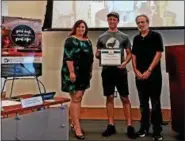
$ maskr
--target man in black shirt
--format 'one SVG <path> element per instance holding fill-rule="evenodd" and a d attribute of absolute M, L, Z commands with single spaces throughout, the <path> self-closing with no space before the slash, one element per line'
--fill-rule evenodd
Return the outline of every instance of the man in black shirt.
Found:
<path fill-rule="evenodd" d="M 140 102 L 141 120 L 141 125 L 140 129 L 137 133 L 139 137 L 144 137 L 148 132 L 150 125 L 149 118 L 150 114 L 149 105 L 149 97 L 151 100 L 152 109 L 151 116 L 151 122 L 153 126 L 153 139 L 156 140 L 161 140 L 163 139 L 161 135 L 162 128 L 161 125 L 162 121 L 162 117 L 160 99 L 162 83 L 162 77 L 160 64 L 160 60 L 162 55 L 163 49 L 163 44 L 162 39 L 160 34 L 149 29 L 149 18 L 145 15 L 140 15 L 136 17 L 136 21 L 140 34 L 139 34 L 135 36 L 133 41 L 132 56 L 132 61 L 133 67 L 136 77 L 136 85 L 138 92 Z"/>

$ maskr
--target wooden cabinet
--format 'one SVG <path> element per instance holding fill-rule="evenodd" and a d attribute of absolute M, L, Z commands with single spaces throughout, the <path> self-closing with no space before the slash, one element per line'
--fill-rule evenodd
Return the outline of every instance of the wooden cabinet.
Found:
<path fill-rule="evenodd" d="M 185 107 L 184 109 L 185 103 L 184 105 L 185 99 L 185 91 L 184 87 L 185 83 L 184 84 L 185 78 L 185 74 L 184 76 L 185 68 L 184 70 L 185 64 L 185 45 L 174 45 L 172 46 L 168 46 L 164 49 L 166 49 L 165 53 L 166 59 L 166 70 L 169 74 L 170 90 L 171 110 L 172 124 L 172 129 L 176 132 L 181 133 L 179 134 L 184 134 L 184 128 L 185 124 L 184 120 L 185 116 L 184 117 Z"/>

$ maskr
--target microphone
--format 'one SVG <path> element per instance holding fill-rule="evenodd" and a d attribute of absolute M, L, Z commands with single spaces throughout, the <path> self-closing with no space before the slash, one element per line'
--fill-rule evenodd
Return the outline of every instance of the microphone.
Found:
<path fill-rule="evenodd" d="M 35 73 L 33 73 L 28 69 L 25 67 L 23 63 L 20 63 L 20 66 L 23 68 L 29 73 L 33 76 L 34 76 L 37 81 L 38 86 L 40 94 L 41 94 L 41 91 L 39 83 L 41 84 L 44 90 L 44 93 L 46 93 L 46 89 L 44 85 L 38 78 Z"/>

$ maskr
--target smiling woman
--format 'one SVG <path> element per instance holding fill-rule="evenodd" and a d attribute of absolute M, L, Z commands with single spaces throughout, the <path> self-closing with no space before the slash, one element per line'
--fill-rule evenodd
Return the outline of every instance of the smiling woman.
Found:
<path fill-rule="evenodd" d="M 84 139 L 85 138 L 82 132 L 79 120 L 80 116 L 80 111 L 82 98 L 86 89 L 90 88 L 90 81 L 92 73 L 93 55 L 92 43 L 91 42 L 88 38 L 87 34 L 88 32 L 88 28 L 86 22 L 82 20 L 77 20 L 79 21 L 76 21 L 68 38 L 65 40 L 64 47 L 63 64 L 61 72 L 62 79 L 62 91 L 64 92 L 68 92 L 71 96 L 70 113 L 72 121 L 72 127 L 74 127 L 74 130 L 76 138 L 80 139 Z"/>

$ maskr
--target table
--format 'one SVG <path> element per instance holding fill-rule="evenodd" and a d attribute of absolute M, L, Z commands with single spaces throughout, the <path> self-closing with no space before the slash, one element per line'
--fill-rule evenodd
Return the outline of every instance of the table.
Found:
<path fill-rule="evenodd" d="M 2 140 L 68 140 L 69 138 L 69 129 L 68 106 L 63 103 L 71 101 L 69 100 L 71 99 L 60 97 L 53 97 L 55 98 L 51 101 L 46 101 L 41 105 L 31 107 L 27 108 L 22 108 L 20 104 L 12 106 L 9 106 L 3 107 L 3 111 L 1 111 L 1 115 L 3 116 L 2 121 Z M 25 95 L 20 97 L 24 98 L 28 98 L 32 96 L 33 95 Z M 59 104 L 59 107 L 51 108 L 50 107 L 50 106 L 58 104 Z M 10 116 L 8 115 L 13 115 L 14 116 Z M 40 109 L 42 110 L 37 110 Z"/>

